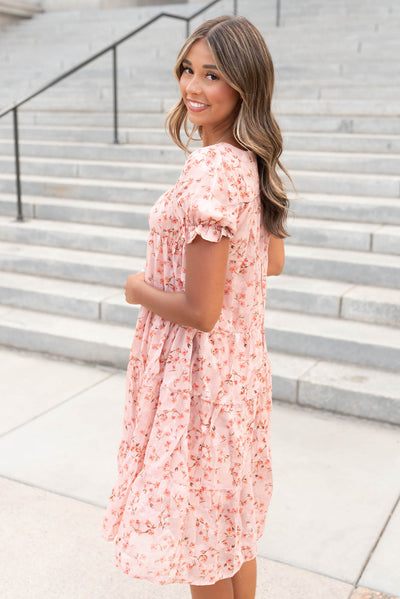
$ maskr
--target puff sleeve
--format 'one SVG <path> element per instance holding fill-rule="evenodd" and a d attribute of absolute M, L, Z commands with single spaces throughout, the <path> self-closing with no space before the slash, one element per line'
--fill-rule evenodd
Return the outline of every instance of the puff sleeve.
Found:
<path fill-rule="evenodd" d="M 230 188 L 228 177 L 229 171 L 229 165 L 225 163 L 221 154 L 217 149 L 211 146 L 198 149 L 191 154 L 185 164 L 179 183 L 181 200 L 184 211 L 185 243 L 191 243 L 197 235 L 208 241 L 216 242 L 220 241 L 222 236 L 232 238 L 236 232 L 238 213 L 238 204 L 233 198 Z"/>

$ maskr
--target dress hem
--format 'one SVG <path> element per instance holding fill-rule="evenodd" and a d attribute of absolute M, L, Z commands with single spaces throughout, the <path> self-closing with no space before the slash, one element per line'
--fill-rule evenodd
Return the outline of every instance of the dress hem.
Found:
<path fill-rule="evenodd" d="M 131 578 L 145 580 L 161 586 L 165 586 L 169 584 L 186 584 L 198 586 L 203 586 L 212 585 L 224 579 L 233 577 L 240 569 L 245 562 L 253 560 L 257 555 L 257 546 L 255 552 L 250 558 L 242 559 L 239 566 L 235 569 L 231 570 L 225 574 L 219 575 L 216 580 L 214 576 L 211 580 L 204 580 L 203 578 L 200 580 L 188 580 L 184 578 L 175 578 L 162 581 L 153 577 L 138 574 L 136 575 L 125 570 L 122 564 L 116 563 L 115 566 L 125 574 Z M 121 559 L 126 554 L 121 553 Z"/>

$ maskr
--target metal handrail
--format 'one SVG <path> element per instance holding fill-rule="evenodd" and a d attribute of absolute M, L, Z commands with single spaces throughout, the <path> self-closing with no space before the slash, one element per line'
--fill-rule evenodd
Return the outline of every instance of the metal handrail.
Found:
<path fill-rule="evenodd" d="M 31 100 L 100 57 L 109 52 L 113 52 L 113 95 L 114 135 L 114 143 L 118 144 L 118 91 L 117 68 L 117 47 L 138 33 L 163 17 L 186 21 L 186 32 L 187 38 L 190 34 L 190 24 L 192 20 L 222 0 L 213 0 L 203 7 L 188 17 L 166 12 L 161 12 L 118 40 L 62 74 L 51 81 L 32 94 L 8 108 L 0 112 L 0 118 L 1 118 L 12 112 L 13 116 L 14 144 L 17 203 L 17 221 L 24 222 L 22 207 L 21 190 L 20 162 L 18 120 L 18 108 Z M 233 14 L 237 16 L 237 10 L 238 0 L 233 0 Z"/>

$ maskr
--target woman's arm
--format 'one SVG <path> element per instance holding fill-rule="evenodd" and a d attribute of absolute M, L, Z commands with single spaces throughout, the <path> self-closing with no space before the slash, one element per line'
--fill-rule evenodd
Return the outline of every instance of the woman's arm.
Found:
<path fill-rule="evenodd" d="M 186 275 L 184 292 L 167 292 L 159 290 L 148 284 L 144 280 L 144 272 L 128 276 L 125 287 L 126 302 L 136 304 L 140 304 L 167 320 L 188 327 L 192 327 L 205 332 L 211 331 L 218 319 L 222 308 L 229 248 L 229 238 L 223 236 L 219 242 L 210 242 L 205 240 L 200 236 L 196 236 L 192 243 L 186 245 Z"/>
<path fill-rule="evenodd" d="M 284 239 L 278 238 L 271 235 L 269 240 L 268 257 L 268 263 L 267 276 L 272 275 L 277 275 L 281 274 L 284 266 L 285 258 L 284 243 Z"/>

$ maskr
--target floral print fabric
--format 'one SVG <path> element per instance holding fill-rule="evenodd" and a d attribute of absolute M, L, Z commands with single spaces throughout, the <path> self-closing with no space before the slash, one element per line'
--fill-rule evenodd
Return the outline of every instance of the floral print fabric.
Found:
<path fill-rule="evenodd" d="M 270 443 L 271 397 L 271 374 L 264 333 L 264 316 L 269 236 L 262 224 L 256 155 L 223 143 L 196 149 L 188 158 L 178 182 L 157 201 L 151 212 L 145 279 L 149 284 L 164 291 L 181 292 L 185 287 L 185 246 L 198 235 L 215 243 L 225 236 L 231 238 L 222 312 L 214 328 L 210 333 L 172 323 L 141 306 L 128 363 L 123 432 L 118 454 L 118 474 L 103 521 L 103 535 L 106 540 L 115 540 L 117 567 L 129 576 L 147 579 L 158 584 L 179 583 L 207 585 L 231 576 L 239 570 L 243 562 L 253 559 L 257 552 L 257 541 L 263 532 L 272 490 Z"/>

